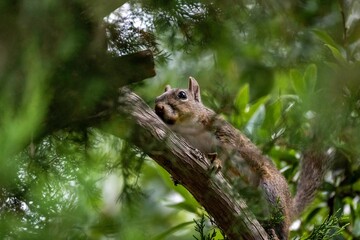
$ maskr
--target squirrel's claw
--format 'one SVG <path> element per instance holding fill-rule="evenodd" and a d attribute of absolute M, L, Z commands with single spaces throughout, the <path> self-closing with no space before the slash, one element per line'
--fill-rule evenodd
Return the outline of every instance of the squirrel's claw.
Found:
<path fill-rule="evenodd" d="M 209 168 L 209 169 L 212 174 L 214 172 L 215 174 L 219 172 L 220 171 L 222 167 L 222 163 L 220 159 L 217 158 L 217 153 L 208 153 L 207 155 L 211 163 L 210 167 Z"/>
<path fill-rule="evenodd" d="M 173 180 L 174 186 L 177 186 L 181 184 L 181 182 L 173 177 L 172 175 L 171 178 L 172 182 Z"/>

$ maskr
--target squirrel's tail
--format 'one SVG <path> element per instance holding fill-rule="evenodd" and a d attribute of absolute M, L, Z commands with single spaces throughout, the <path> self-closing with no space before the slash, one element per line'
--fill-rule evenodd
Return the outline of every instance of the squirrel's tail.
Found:
<path fill-rule="evenodd" d="M 317 190 L 321 185 L 325 174 L 329 164 L 330 154 L 314 150 L 310 150 L 305 153 L 302 160 L 301 165 L 301 170 L 299 179 L 297 187 L 297 191 L 295 196 L 293 200 L 293 210 L 294 214 L 293 218 L 297 217 L 304 209 L 314 198 Z"/>

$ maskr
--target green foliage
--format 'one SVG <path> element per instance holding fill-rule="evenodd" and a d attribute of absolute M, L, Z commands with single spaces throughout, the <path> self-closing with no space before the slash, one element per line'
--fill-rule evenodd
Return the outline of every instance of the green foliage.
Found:
<path fill-rule="evenodd" d="M 106 48 L 115 56 L 134 52 L 146 48 L 155 52 L 158 76 L 137 86 L 136 90 L 151 104 L 169 83 L 177 87 L 186 87 L 187 76 L 192 75 L 200 82 L 204 102 L 249 136 L 276 164 L 295 190 L 298 176 L 300 153 L 312 145 L 334 153 L 332 168 L 313 204 L 298 220 L 301 224 L 290 233 L 292 237 L 306 236 L 310 239 L 331 238 L 336 233 L 336 239 L 357 239 L 360 235 L 360 210 L 358 196 L 360 192 L 360 150 L 360 90 L 359 86 L 360 64 L 360 38 L 359 5 L 357 0 L 339 1 L 316 0 L 312 1 L 193 1 L 145 1 L 135 0 L 125 4 L 105 20 L 89 10 L 90 5 L 99 10 L 104 9 L 95 1 L 41 1 L 5 0 L 0 3 L 0 83 L 0 239 L 98 239 L 102 238 L 139 239 L 219 239 L 223 234 L 204 219 L 205 211 L 183 186 L 175 186 L 167 172 L 156 165 L 139 150 L 117 138 L 83 126 L 54 132 L 44 128 L 45 122 L 60 119 L 58 126 L 87 107 L 93 108 L 102 95 L 105 79 L 118 77 L 106 72 L 108 62 L 98 62 Z M 75 99 L 73 91 L 61 91 L 66 87 L 72 90 L 82 89 Z M 58 115 L 47 117 L 50 108 L 55 108 Z M 70 105 L 76 110 L 70 114 L 64 114 Z M 339 209 L 346 221 L 333 214 Z M 247 202 L 257 206 L 257 200 Z M 200 217 L 195 223 L 195 231 L 192 220 Z"/>
<path fill-rule="evenodd" d="M 328 240 L 333 239 L 340 235 L 348 224 L 342 224 L 342 226 L 340 226 L 341 219 L 336 214 L 333 215 L 326 218 L 324 222 L 318 226 L 316 226 L 309 236 L 305 237 L 300 238 L 302 239 L 307 240 Z"/>
<path fill-rule="evenodd" d="M 173 234 L 178 231 L 183 229 L 185 227 L 191 224 L 193 224 L 193 222 L 185 222 L 170 228 L 164 232 L 152 239 L 153 240 L 160 240 L 168 238 L 166 237 L 171 237 L 172 235 Z"/>
<path fill-rule="evenodd" d="M 302 75 L 298 70 L 294 69 L 290 70 L 290 75 L 292 83 L 292 86 L 296 94 L 303 98 L 304 96 L 313 94 L 315 89 L 317 77 L 317 68 L 315 64 L 310 64 L 305 70 L 303 77 Z"/>
<path fill-rule="evenodd" d="M 196 236 L 192 236 L 197 240 L 215 240 L 216 234 L 216 230 L 211 231 L 207 234 L 206 235 L 205 228 L 205 217 L 206 216 L 202 215 L 201 219 L 197 221 L 198 220 L 194 220 L 195 224 L 195 231 L 199 233 L 200 237 L 201 238 L 197 238 Z"/>
<path fill-rule="evenodd" d="M 270 218 L 263 223 L 264 228 L 267 229 L 271 228 L 271 226 L 277 225 L 282 223 L 284 220 L 284 215 L 283 215 L 279 199 L 277 199 L 275 205 L 276 206 L 270 206 Z"/>

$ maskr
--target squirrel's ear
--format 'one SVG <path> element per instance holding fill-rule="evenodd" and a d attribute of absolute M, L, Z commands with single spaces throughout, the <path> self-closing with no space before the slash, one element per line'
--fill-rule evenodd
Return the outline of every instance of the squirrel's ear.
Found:
<path fill-rule="evenodd" d="M 193 94 L 195 101 L 200 102 L 201 102 L 200 89 L 200 87 L 196 80 L 192 77 L 190 75 L 189 80 L 189 85 L 188 90 Z"/>
<path fill-rule="evenodd" d="M 167 91 L 171 90 L 171 86 L 170 85 L 166 85 L 165 90 L 166 93 Z"/>

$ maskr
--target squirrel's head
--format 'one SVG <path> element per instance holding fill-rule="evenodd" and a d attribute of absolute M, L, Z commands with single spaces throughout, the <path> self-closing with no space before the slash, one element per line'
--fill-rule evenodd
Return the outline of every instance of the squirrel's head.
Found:
<path fill-rule="evenodd" d="M 168 85 L 166 86 L 165 91 L 162 95 L 158 96 L 155 101 L 155 111 L 158 116 L 166 123 L 171 125 L 176 124 L 192 122 L 196 122 L 198 114 L 203 110 L 203 106 L 201 102 L 200 89 L 199 85 L 193 77 L 189 77 L 189 82 L 188 89 L 173 89 Z"/>

